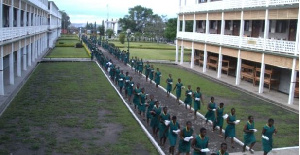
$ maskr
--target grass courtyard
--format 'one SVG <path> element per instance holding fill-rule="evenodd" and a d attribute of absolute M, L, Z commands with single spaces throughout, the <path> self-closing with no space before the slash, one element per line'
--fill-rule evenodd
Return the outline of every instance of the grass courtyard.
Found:
<path fill-rule="evenodd" d="M 177 67 L 173 65 L 153 64 L 155 68 L 159 67 L 163 75 L 161 81 L 162 86 L 166 88 L 166 80 L 169 74 L 173 75 L 174 84 L 177 83 L 177 79 L 180 78 L 187 89 L 187 85 L 191 85 L 194 92 L 197 86 L 201 87 L 201 91 L 204 96 L 205 106 L 202 106 L 199 112 L 204 115 L 205 115 L 207 111 L 206 107 L 210 100 L 211 95 L 215 97 L 215 101 L 218 105 L 222 101 L 225 105 L 225 109 L 224 113 L 229 113 L 231 108 L 235 107 L 236 111 L 237 119 L 241 120 L 240 124 L 236 126 L 237 138 L 243 141 L 243 127 L 247 120 L 248 115 L 253 115 L 255 119 L 255 127 L 260 131 L 256 133 L 256 140 L 260 143 L 256 144 L 256 148 L 261 149 L 261 131 L 263 127 L 266 123 L 268 118 L 272 118 L 275 119 L 275 125 L 279 132 L 274 138 L 274 148 L 283 147 L 294 146 L 298 146 L 299 142 L 299 116 L 295 114 L 271 104 L 248 95 L 244 93 L 228 87 L 219 84 L 204 78 L 203 78 L 196 74 L 183 69 Z M 183 90 L 181 100 L 184 100 L 184 93 L 186 89 Z M 226 126 L 226 122 L 224 122 L 224 129 Z M 172 92 L 174 94 L 176 93 Z"/>
<path fill-rule="evenodd" d="M 48 58 L 89 58 L 89 56 L 85 50 L 84 48 L 67 47 L 56 47 L 45 57 Z"/>
<path fill-rule="evenodd" d="M 138 125 L 99 69 L 95 63 L 91 62 L 58 62 L 54 63 L 41 63 L 1 117 L 0 118 L 0 154 L 104 154 L 157 154 L 156 150 Z"/>

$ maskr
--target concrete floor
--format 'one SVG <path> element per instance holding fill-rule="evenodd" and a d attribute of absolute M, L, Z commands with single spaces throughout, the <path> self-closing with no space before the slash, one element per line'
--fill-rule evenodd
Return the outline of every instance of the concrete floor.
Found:
<path fill-rule="evenodd" d="M 190 64 L 189 62 L 185 62 L 182 64 L 178 64 L 184 68 L 188 69 L 205 76 L 208 77 L 212 78 L 221 82 L 231 87 L 234 87 L 243 91 L 248 92 L 253 95 L 258 96 L 258 97 L 275 103 L 278 105 L 294 111 L 295 112 L 296 110 L 299 114 L 299 98 L 294 98 L 294 104 L 289 105 L 288 102 L 288 94 L 285 94 L 271 89 L 269 92 L 268 88 L 264 88 L 264 93 L 260 94 L 259 92 L 258 94 L 258 85 L 254 86 L 253 85 L 252 83 L 245 81 L 241 80 L 240 85 L 236 86 L 235 84 L 236 78 L 232 76 L 227 76 L 227 74 L 222 74 L 221 78 L 217 78 L 217 72 L 216 70 L 208 69 L 205 73 L 201 72 L 203 71 L 203 67 L 196 64 L 194 68 L 190 68 Z"/>

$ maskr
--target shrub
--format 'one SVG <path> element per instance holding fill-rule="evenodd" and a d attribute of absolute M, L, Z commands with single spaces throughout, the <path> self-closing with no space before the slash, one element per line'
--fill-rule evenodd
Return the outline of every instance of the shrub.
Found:
<path fill-rule="evenodd" d="M 115 44 L 113 43 L 109 43 L 110 46 L 115 47 Z"/>
<path fill-rule="evenodd" d="M 122 32 L 119 36 L 119 40 L 121 44 L 124 44 L 125 40 L 125 34 L 123 33 Z"/>
<path fill-rule="evenodd" d="M 75 48 L 82 48 L 84 46 L 80 43 L 76 43 Z"/>
<path fill-rule="evenodd" d="M 64 42 L 59 42 L 59 44 L 64 44 Z"/>

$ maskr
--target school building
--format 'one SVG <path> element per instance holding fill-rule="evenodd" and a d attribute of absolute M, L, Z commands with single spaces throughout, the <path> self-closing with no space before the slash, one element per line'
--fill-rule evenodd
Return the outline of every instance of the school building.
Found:
<path fill-rule="evenodd" d="M 299 5 L 299 0 L 179 0 L 179 8 L 177 28 L 176 55 L 176 62 L 183 65 L 184 49 L 190 49 L 190 67 L 193 68 L 197 65 L 203 66 L 202 70 L 205 74 L 208 68 L 216 71 L 216 78 L 221 78 L 225 76 L 232 76 L 236 79 L 234 85 L 240 85 L 241 80 L 245 80 L 257 87 L 259 93 L 263 93 L 265 89 L 289 94 L 287 104 L 292 104 L 295 97 L 299 97 Z"/>
<path fill-rule="evenodd" d="M 57 39 L 60 35 L 61 29 L 61 14 L 54 2 L 46 0 L 0 0 L 0 97 L 5 94 L 5 84 L 9 82 L 10 86 L 15 84 L 15 77 L 22 77 L 22 71 L 26 71 L 28 67 L 36 64 L 37 58 L 45 53 L 49 48 L 53 48 Z"/>

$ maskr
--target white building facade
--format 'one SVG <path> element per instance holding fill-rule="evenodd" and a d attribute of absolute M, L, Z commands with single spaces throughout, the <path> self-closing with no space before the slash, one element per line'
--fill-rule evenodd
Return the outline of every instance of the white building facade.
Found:
<path fill-rule="evenodd" d="M 114 20 L 115 19 L 111 19 L 109 22 L 108 18 L 105 22 L 105 33 L 107 29 L 112 29 L 113 30 L 115 35 L 118 35 L 119 31 L 121 31 L 122 30 L 119 23 L 118 24 L 118 19 Z"/>
<path fill-rule="evenodd" d="M 276 90 L 289 94 L 288 104 L 292 104 L 294 99 L 294 95 L 299 94 L 299 28 L 299 0 L 179 0 L 179 8 L 177 28 L 176 57 L 176 62 L 183 64 L 184 48 L 191 49 L 190 57 L 191 59 L 191 69 L 197 64 L 204 66 L 202 72 L 206 72 L 207 68 L 211 68 L 216 70 L 216 78 L 222 78 L 222 73 L 232 74 L 236 79 L 234 85 L 240 85 L 241 79 L 251 82 L 256 85 L 259 93 L 264 93 L 264 86 L 268 86 L 270 90 L 274 85 Z M 193 28 L 188 30 L 186 27 L 187 22 L 193 22 Z"/>
<path fill-rule="evenodd" d="M 61 16 L 59 13 L 57 8 L 54 3 L 48 3 L 48 0 L 0 0 L 0 70 L 0 96 L 5 94 L 4 81 L 4 77 L 8 76 L 10 85 L 15 85 L 15 77 L 22 77 L 22 71 L 27 70 L 27 67 L 35 64 L 38 57 L 46 52 L 50 46 L 50 42 L 56 40 L 59 35 L 59 32 L 61 20 Z M 48 4 L 54 5 L 54 7 L 48 6 Z M 54 31 L 55 35 L 51 35 Z M 7 73 L 10 75 L 5 75 Z M 8 72 L 4 71 L 9 70 Z"/>

